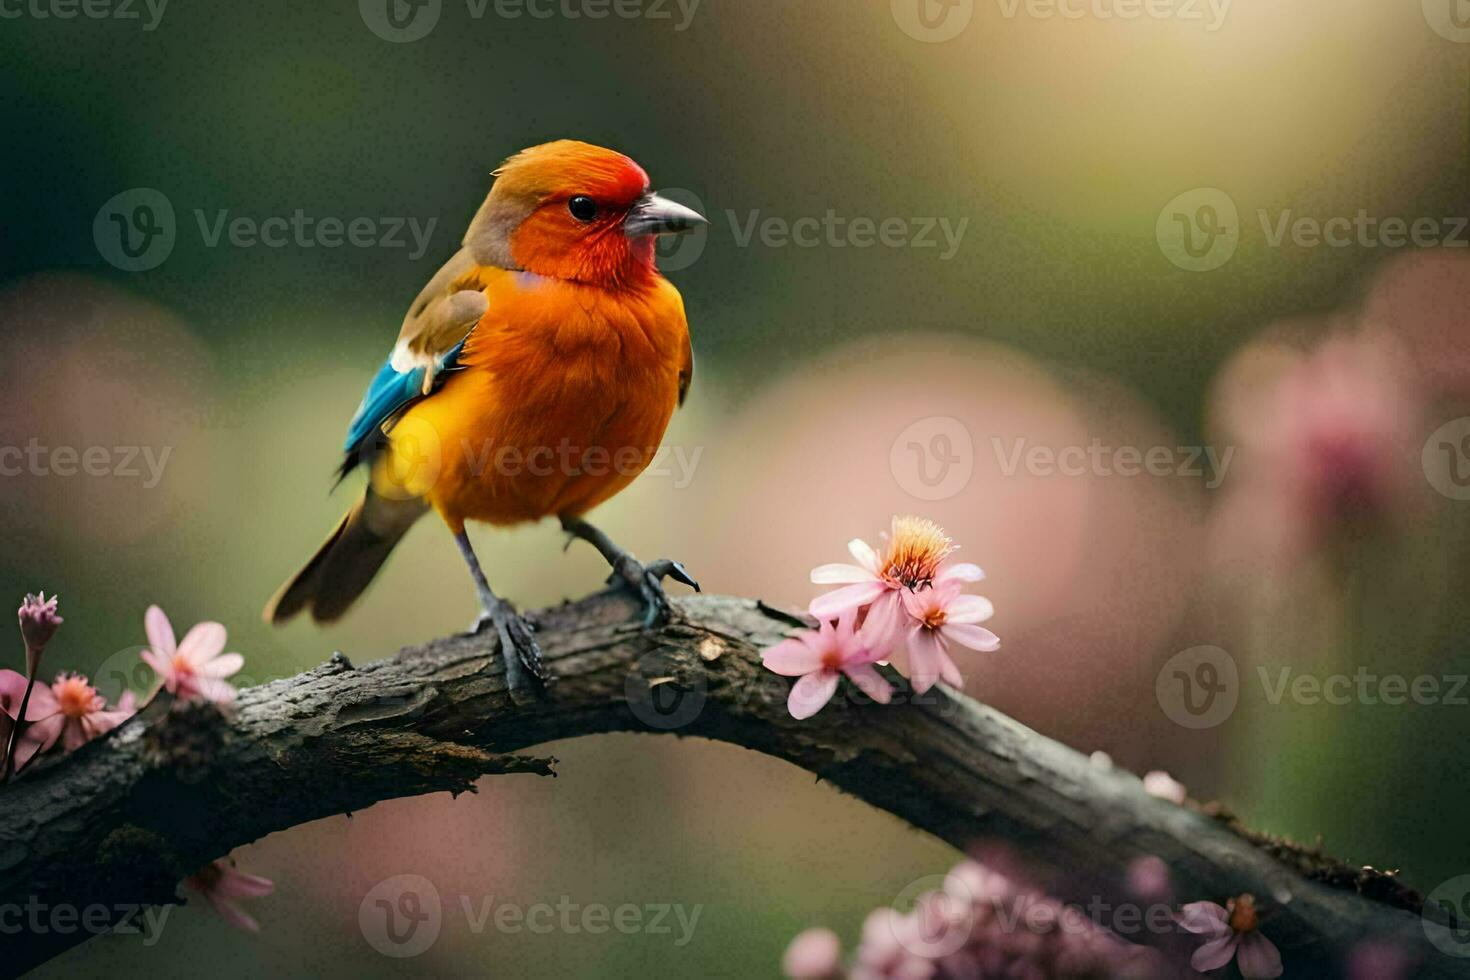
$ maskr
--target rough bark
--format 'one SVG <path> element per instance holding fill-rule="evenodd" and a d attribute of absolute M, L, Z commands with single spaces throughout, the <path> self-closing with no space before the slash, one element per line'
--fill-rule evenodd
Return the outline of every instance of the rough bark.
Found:
<path fill-rule="evenodd" d="M 0 905 L 103 906 L 174 902 L 176 882 L 198 867 L 268 833 L 389 799 L 445 790 L 463 792 L 486 774 L 553 773 L 554 760 L 520 753 L 553 740 L 613 731 L 668 731 L 726 741 L 786 760 L 960 848 L 999 837 L 1036 864 L 1066 870 L 1053 890 L 1085 908 L 1094 896 L 1115 896 L 1133 858 L 1154 853 L 1168 863 L 1181 901 L 1253 893 L 1273 910 L 1266 924 L 1292 975 L 1326 975 L 1354 943 L 1369 936 L 1393 937 L 1423 954 L 1424 975 L 1467 976 L 1470 962 L 1446 956 L 1427 941 L 1414 896 L 1385 877 L 1250 835 L 1218 815 L 1152 798 L 1132 774 L 1104 768 L 979 703 L 941 688 L 917 698 L 901 685 L 900 704 L 874 706 L 847 684 L 817 717 L 797 723 L 785 710 L 788 681 L 761 670 L 759 650 L 800 626 L 799 618 L 745 598 L 699 597 L 678 601 L 676 621 L 658 632 L 641 632 L 621 597 L 601 595 L 536 614 L 540 639 L 555 680 L 545 699 L 519 704 L 510 696 L 492 636 L 447 638 L 358 666 L 339 656 L 304 674 L 243 691 L 228 720 L 208 710 L 133 720 L 105 739 L 26 775 L 0 793 Z M 22 971 L 87 938 L 87 932 L 9 931 L 0 917 L 0 972 Z"/>

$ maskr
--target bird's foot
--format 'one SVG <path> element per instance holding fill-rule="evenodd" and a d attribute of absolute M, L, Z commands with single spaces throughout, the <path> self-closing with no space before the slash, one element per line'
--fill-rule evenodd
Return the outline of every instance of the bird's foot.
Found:
<path fill-rule="evenodd" d="M 534 636 L 534 626 L 507 601 L 498 599 L 486 605 L 485 610 L 468 631 L 471 636 L 493 630 L 497 636 L 505 666 L 507 685 L 513 699 L 520 704 L 535 700 L 552 678 L 542 661 L 540 648 Z"/>
<path fill-rule="evenodd" d="M 680 562 L 663 558 L 645 566 L 626 553 L 615 562 L 607 583 L 632 593 L 644 606 L 643 627 L 649 629 L 669 622 L 672 609 L 662 584 L 663 578 L 671 578 L 700 591 L 700 586 Z"/>

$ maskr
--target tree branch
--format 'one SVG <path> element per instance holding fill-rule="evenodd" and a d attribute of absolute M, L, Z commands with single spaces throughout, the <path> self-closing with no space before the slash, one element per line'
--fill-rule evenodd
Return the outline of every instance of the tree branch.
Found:
<path fill-rule="evenodd" d="M 106 908 L 114 920 L 129 903 L 172 903 L 179 879 L 234 848 L 272 832 L 388 799 L 447 790 L 458 794 L 486 774 L 553 773 L 553 760 L 518 753 L 549 741 L 612 731 L 672 731 L 730 742 L 788 761 L 960 848 L 1001 837 L 1029 861 L 1066 870 L 1057 897 L 1087 907 L 1093 896 L 1118 896 L 1132 859 L 1154 853 L 1169 865 L 1180 900 L 1214 900 L 1250 891 L 1273 909 L 1266 930 L 1284 953 L 1288 975 L 1332 970 L 1352 944 L 1369 936 L 1391 938 L 1423 953 L 1425 976 L 1467 976 L 1469 964 L 1438 952 L 1425 938 L 1415 898 L 1388 878 L 1246 834 L 1218 816 L 1149 797 L 1133 775 L 1092 765 L 1087 758 L 962 695 L 937 688 L 921 698 L 900 683 L 902 705 L 874 706 L 848 686 L 817 717 L 797 723 L 785 710 L 788 681 L 762 670 L 758 650 L 790 633 L 802 619 L 750 600 L 709 596 L 680 600 L 676 622 L 653 634 L 639 631 L 623 598 L 604 594 L 537 614 L 540 641 L 555 681 L 546 700 L 520 705 L 509 696 L 493 636 L 451 637 L 357 668 L 340 655 L 304 674 L 242 691 L 232 717 L 224 719 L 207 706 L 155 720 L 136 718 L 108 737 L 22 777 L 0 794 L 0 963 L 24 970 L 87 938 L 87 932 L 5 928 L 4 904 Z M 1312 878 L 1347 881 L 1378 896 Z"/>

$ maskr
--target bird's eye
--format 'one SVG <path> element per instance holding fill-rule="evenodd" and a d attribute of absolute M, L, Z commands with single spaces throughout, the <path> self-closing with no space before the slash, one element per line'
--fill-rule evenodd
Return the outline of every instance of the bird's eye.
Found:
<path fill-rule="evenodd" d="M 596 203 L 591 197 L 584 195 L 579 195 L 571 198 L 568 203 L 569 210 L 573 217 L 582 222 L 589 222 L 597 216 L 598 208 Z"/>

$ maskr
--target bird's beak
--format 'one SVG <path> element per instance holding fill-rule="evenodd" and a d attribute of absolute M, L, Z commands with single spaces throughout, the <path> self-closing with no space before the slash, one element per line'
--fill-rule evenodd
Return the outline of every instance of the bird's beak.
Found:
<path fill-rule="evenodd" d="M 624 222 L 625 234 L 630 237 L 684 232 L 709 223 L 706 218 L 694 210 L 649 191 L 630 210 Z"/>

